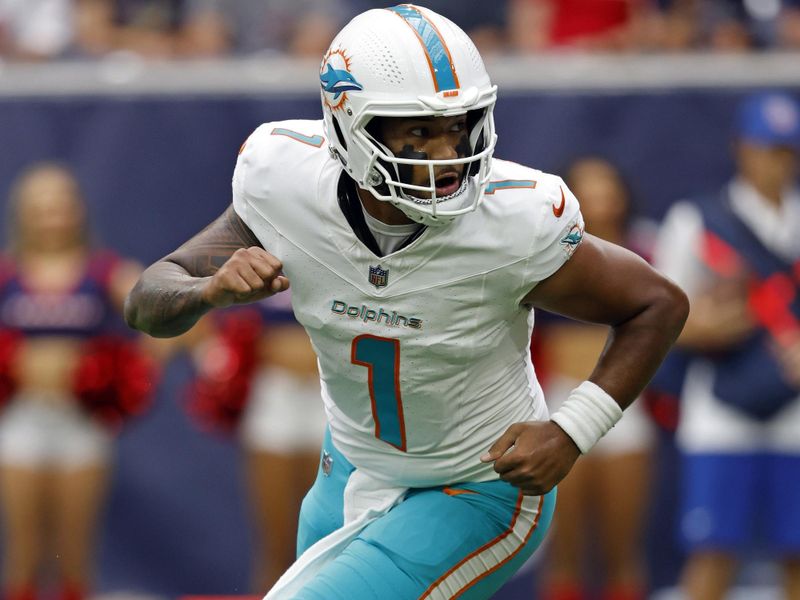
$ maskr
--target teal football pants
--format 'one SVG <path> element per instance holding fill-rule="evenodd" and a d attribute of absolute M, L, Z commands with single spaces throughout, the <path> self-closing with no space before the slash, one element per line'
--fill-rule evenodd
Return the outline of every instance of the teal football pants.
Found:
<path fill-rule="evenodd" d="M 551 522 L 556 496 L 555 490 L 542 497 L 523 496 L 513 485 L 498 480 L 410 490 L 404 500 L 385 515 L 368 525 L 339 556 L 323 567 L 319 574 L 295 596 L 295 600 L 430 600 L 457 598 L 474 600 L 490 598 L 530 556 L 541 543 Z M 303 501 L 298 534 L 298 556 L 315 542 L 343 525 L 343 494 L 345 485 L 354 468 L 333 446 L 328 432 L 323 448 L 324 462 L 330 463 L 326 474 L 321 465 L 316 482 Z"/>

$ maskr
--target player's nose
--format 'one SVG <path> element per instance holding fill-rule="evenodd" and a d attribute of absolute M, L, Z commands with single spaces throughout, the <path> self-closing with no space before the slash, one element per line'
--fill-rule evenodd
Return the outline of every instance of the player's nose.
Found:
<path fill-rule="evenodd" d="M 432 160 L 446 160 L 458 158 L 457 146 L 458 142 L 453 136 L 446 134 L 442 134 L 432 138 L 429 145 L 430 147 L 428 154 Z"/>

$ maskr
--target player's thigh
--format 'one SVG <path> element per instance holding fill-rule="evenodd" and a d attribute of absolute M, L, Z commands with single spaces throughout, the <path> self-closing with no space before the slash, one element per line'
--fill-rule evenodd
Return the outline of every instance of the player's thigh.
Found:
<path fill-rule="evenodd" d="M 488 598 L 512 575 L 540 544 L 550 523 L 555 502 L 555 491 L 543 497 L 524 497 L 512 486 L 500 481 L 414 491 L 388 514 L 369 525 L 342 554 L 326 566 L 295 598 L 304 600 L 357 598 L 366 600 L 373 599 L 451 598 L 457 595 L 461 598 Z"/>
<path fill-rule="evenodd" d="M 297 534 L 297 557 L 320 539 L 342 527 L 344 518 L 344 490 L 348 480 L 355 468 L 332 444 L 330 432 L 326 431 L 324 438 L 316 480 L 302 501 Z"/>

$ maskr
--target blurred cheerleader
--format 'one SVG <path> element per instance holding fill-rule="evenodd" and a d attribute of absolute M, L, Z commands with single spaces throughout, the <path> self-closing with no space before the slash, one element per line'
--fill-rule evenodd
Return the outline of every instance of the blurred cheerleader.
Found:
<path fill-rule="evenodd" d="M 242 441 L 247 453 L 249 489 L 257 527 L 259 548 L 255 573 L 256 591 L 270 589 L 281 575 L 296 559 L 296 531 L 301 502 L 313 483 L 320 465 L 320 451 L 326 423 L 320 391 L 316 354 L 304 329 L 295 321 L 288 294 L 280 294 L 264 300 L 259 304 L 265 324 L 265 331 L 261 338 L 260 363 L 241 428 Z"/>
<path fill-rule="evenodd" d="M 260 593 L 271 587 L 296 558 L 297 524 L 301 502 L 314 481 L 320 464 L 320 450 L 326 423 L 320 392 L 317 358 L 306 333 L 293 316 L 289 292 L 268 298 L 251 307 L 231 309 L 206 319 L 188 335 L 195 337 L 198 376 L 189 390 L 189 409 L 204 429 L 239 434 L 245 454 L 248 490 L 255 529 L 256 550 L 253 574 L 253 591 Z"/>
<path fill-rule="evenodd" d="M 13 185 L 8 206 L 8 252 L 0 260 L 0 327 L 3 348 L 0 352 L 0 393 L 6 393 L 0 419 L 0 502 L 3 530 L 3 594 L 7 600 L 32 600 L 47 568 L 56 570 L 62 600 L 82 599 L 90 585 L 93 542 L 108 479 L 113 432 L 109 426 L 142 409 L 153 380 L 145 359 L 117 336 L 122 330 L 121 309 L 125 296 L 138 277 L 139 265 L 91 248 L 84 204 L 75 178 L 65 167 L 43 162 L 23 172 Z"/>
<path fill-rule="evenodd" d="M 591 579 L 591 570 L 586 568 L 583 560 L 589 557 L 599 562 L 603 600 L 643 600 L 646 596 L 646 575 L 644 567 L 642 537 L 648 495 L 651 445 L 655 431 L 639 399 L 626 410 L 623 418 L 597 445 L 590 453 L 580 459 L 560 485 L 554 524 L 558 534 L 550 538 L 549 559 L 542 596 L 546 600 L 584 600 L 592 596 L 586 581 Z M 596 236 L 645 254 L 629 221 L 629 194 L 620 174 L 613 165 L 599 158 L 584 158 L 573 163 L 566 173 L 566 182 L 580 199 L 587 231 Z M 588 377 L 605 344 L 607 327 L 559 319 L 545 322 L 541 346 L 543 363 L 547 368 L 546 398 L 551 412 L 557 408 L 577 382 Z"/>

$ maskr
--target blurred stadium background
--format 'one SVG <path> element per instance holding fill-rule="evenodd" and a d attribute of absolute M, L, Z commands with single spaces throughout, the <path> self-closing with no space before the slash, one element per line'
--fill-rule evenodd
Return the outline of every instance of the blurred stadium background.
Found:
<path fill-rule="evenodd" d="M 318 58 L 335 30 L 353 13 L 374 4 L 366 1 L 224 1 L 0 0 L 0 202 L 5 203 L 12 180 L 30 163 L 54 159 L 72 167 L 82 185 L 101 244 L 146 263 L 159 258 L 223 211 L 230 201 L 230 179 L 239 146 L 259 123 L 273 120 L 320 117 L 317 76 Z M 599 155 L 616 164 L 630 185 L 635 215 L 655 225 L 675 200 L 718 188 L 732 175 L 731 127 L 737 102 L 754 89 L 779 89 L 800 94 L 800 3 L 783 0 L 529 0 L 466 2 L 424 2 L 475 34 L 500 94 L 495 114 L 499 139 L 496 155 L 557 173 L 578 156 Z M 191 361 L 181 354 L 169 362 L 152 410 L 132 423 L 118 436 L 112 485 L 97 555 L 97 594 L 167 598 L 185 595 L 232 595 L 249 593 L 252 529 L 244 496 L 240 449 L 235 438 L 203 433 L 192 424 L 182 407 L 187 382 L 193 377 Z M 675 541 L 676 463 L 670 428 L 660 427 L 645 545 L 652 598 L 671 598 L 683 558 Z M 775 573 L 769 563 L 758 561 L 740 576 L 737 598 L 778 598 Z M 535 563 L 497 596 L 509 600 L 534 598 Z M 260 31 L 251 20 L 261 11 Z"/>

